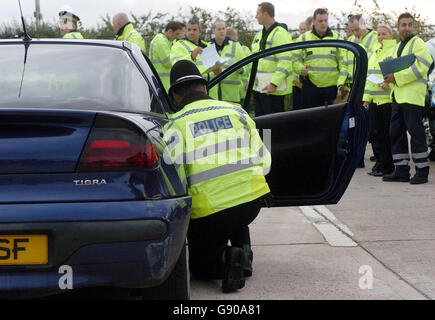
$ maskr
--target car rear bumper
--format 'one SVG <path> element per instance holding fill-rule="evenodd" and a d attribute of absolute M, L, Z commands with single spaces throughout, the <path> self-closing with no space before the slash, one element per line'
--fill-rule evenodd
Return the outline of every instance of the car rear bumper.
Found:
<path fill-rule="evenodd" d="M 92 203 L 36 204 L 31 206 L 15 205 L 0 205 L 0 235 L 13 235 L 44 234 L 48 236 L 48 263 L 44 265 L 0 266 L 0 296 L 6 297 L 39 296 L 64 292 L 71 287 L 75 289 L 88 287 L 107 286 L 130 288 L 142 288 L 155 286 L 163 282 L 169 275 L 185 242 L 190 217 L 191 197 L 183 197 L 170 200 Z M 11 221 L 11 213 L 15 213 L 15 222 Z M 72 274 L 72 280 L 66 277 Z M 116 218 L 114 212 L 118 213 Z"/>

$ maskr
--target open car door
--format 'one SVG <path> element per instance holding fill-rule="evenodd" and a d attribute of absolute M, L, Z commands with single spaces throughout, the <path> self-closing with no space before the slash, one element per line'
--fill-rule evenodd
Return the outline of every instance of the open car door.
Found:
<path fill-rule="evenodd" d="M 325 40 L 321 41 L 294 43 L 273 48 L 254 54 L 231 66 L 209 82 L 209 90 L 217 85 L 229 75 L 246 66 L 251 70 L 244 105 L 245 110 L 248 105 L 253 106 L 252 91 L 255 81 L 259 59 L 287 51 L 291 58 L 294 50 L 324 47 L 332 47 L 346 50 L 354 56 L 354 79 L 347 101 L 327 106 L 324 105 L 312 108 L 264 115 L 254 119 L 265 143 L 272 155 L 272 164 L 270 172 L 266 177 L 273 196 L 272 207 L 287 206 L 333 204 L 337 203 L 344 193 L 365 150 L 368 137 L 368 113 L 362 105 L 362 100 L 367 71 L 367 55 L 363 48 L 356 44 L 344 41 Z"/>

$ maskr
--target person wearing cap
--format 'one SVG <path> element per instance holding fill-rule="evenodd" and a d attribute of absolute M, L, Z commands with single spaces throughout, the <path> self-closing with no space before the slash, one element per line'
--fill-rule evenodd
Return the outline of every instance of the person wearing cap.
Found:
<path fill-rule="evenodd" d="M 236 104 L 215 100 L 207 95 L 207 82 L 192 61 L 182 60 L 175 63 L 170 72 L 171 85 L 168 93 L 177 103 L 177 112 L 169 116 L 169 121 L 164 128 L 164 138 L 166 145 L 164 160 L 176 164 L 181 181 L 187 181 L 188 194 L 192 197 L 191 219 L 188 232 L 189 258 L 190 270 L 193 277 L 204 279 L 222 279 L 222 292 L 230 292 L 244 287 L 246 276 L 252 275 L 252 251 L 250 245 L 249 224 L 256 218 L 264 200 L 269 199 L 270 191 L 264 176 L 270 168 L 271 158 L 258 133 L 254 122 L 246 112 Z"/>
<path fill-rule="evenodd" d="M 65 10 L 63 10 L 59 12 L 59 25 L 60 33 L 63 39 L 83 39 L 83 37 L 81 33 L 77 30 L 78 26 L 78 21 L 80 21 L 79 17 L 73 13 Z"/>
<path fill-rule="evenodd" d="M 113 29 L 116 35 L 115 40 L 122 41 L 127 41 L 136 44 L 142 51 L 144 55 L 146 51 L 146 47 L 145 42 L 143 38 L 139 32 L 135 30 L 133 24 L 129 20 L 127 14 L 120 12 L 113 16 L 112 23 Z"/>

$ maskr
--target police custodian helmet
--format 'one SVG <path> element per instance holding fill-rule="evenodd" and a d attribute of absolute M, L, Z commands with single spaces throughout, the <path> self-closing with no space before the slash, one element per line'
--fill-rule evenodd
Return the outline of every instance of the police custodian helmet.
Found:
<path fill-rule="evenodd" d="M 175 87 L 180 84 L 190 81 L 198 80 L 203 81 L 206 86 L 207 80 L 201 76 L 201 74 L 195 64 L 190 61 L 186 60 L 181 60 L 176 62 L 172 68 L 170 72 L 170 86 L 169 93 Z"/>
<path fill-rule="evenodd" d="M 62 21 L 66 22 L 68 21 L 72 21 L 77 23 L 80 19 L 77 15 L 69 11 L 65 10 L 60 10 L 59 13 L 59 20 Z"/>

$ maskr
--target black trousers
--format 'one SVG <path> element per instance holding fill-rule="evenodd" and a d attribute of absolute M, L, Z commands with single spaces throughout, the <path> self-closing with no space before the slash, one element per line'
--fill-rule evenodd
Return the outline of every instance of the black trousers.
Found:
<path fill-rule="evenodd" d="M 337 86 L 328 87 L 322 88 L 316 87 L 315 85 L 309 84 L 304 83 L 302 87 L 302 102 L 301 109 L 303 109 L 315 107 L 328 105 L 332 105 L 337 96 Z"/>
<path fill-rule="evenodd" d="M 371 145 L 373 151 L 373 155 L 377 158 L 381 157 L 380 156 L 380 148 L 381 150 L 380 142 L 378 136 L 379 135 L 378 130 L 378 126 L 376 122 L 376 115 L 377 109 L 378 108 L 374 107 L 374 103 L 370 103 L 369 116 L 369 135 L 368 140 Z M 390 120 L 390 116 L 389 118 L 388 122 Z M 391 116 L 391 111 L 390 114 Z"/>
<path fill-rule="evenodd" d="M 224 275 L 223 253 L 227 249 L 229 240 L 232 246 L 241 247 L 244 245 L 250 245 L 250 235 L 248 226 L 257 216 L 262 206 L 262 197 L 253 201 L 249 202 L 217 212 L 206 217 L 191 220 L 188 232 L 189 262 L 190 270 L 193 276 L 206 279 L 222 279 Z"/>
<path fill-rule="evenodd" d="M 389 134 L 390 127 L 391 111 L 392 110 L 391 103 L 381 105 L 373 104 L 371 106 L 373 109 L 375 117 L 376 138 L 378 147 L 378 154 L 376 155 L 378 159 L 378 170 L 384 173 L 391 173 L 394 169 L 391 148 L 390 132 Z"/>
<path fill-rule="evenodd" d="M 393 97 L 391 122 L 390 129 L 390 135 L 392 147 L 392 152 L 396 175 L 409 177 L 410 173 L 408 143 L 407 130 L 411 137 L 411 150 L 413 159 L 416 169 L 416 175 L 424 177 L 428 177 L 429 173 L 429 168 L 428 149 L 426 139 L 425 130 L 422 121 L 423 117 L 424 107 L 410 104 L 398 104 Z"/>
<path fill-rule="evenodd" d="M 263 94 L 265 93 L 254 92 L 255 117 L 279 112 L 285 112 L 284 101 L 284 96 L 269 95 Z"/>
<path fill-rule="evenodd" d="M 298 110 L 302 108 L 302 88 L 296 87 L 298 86 L 293 86 L 292 96 L 292 110 Z"/>

